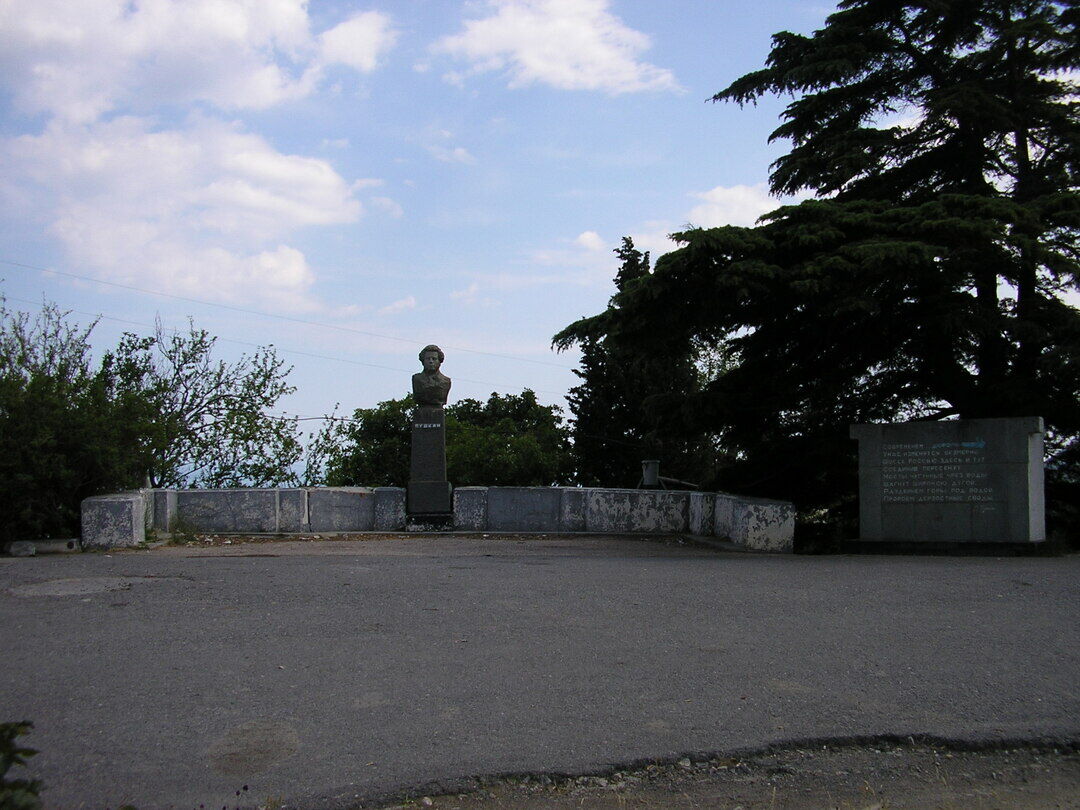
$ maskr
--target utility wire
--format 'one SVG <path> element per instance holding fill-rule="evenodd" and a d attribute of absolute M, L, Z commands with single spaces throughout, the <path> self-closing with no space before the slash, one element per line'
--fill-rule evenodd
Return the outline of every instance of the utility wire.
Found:
<path fill-rule="evenodd" d="M 249 309 L 237 306 L 177 295 L 104 280 L 59 270 L 0 258 L 0 264 L 19 268 L 44 272 L 145 294 L 152 295 L 269 318 L 395 341 L 409 343 L 415 343 L 413 339 L 394 336 L 349 327 Z M 447 345 L 445 348 L 466 353 L 549 366 L 572 371 L 572 367 L 549 361 Z"/>
<path fill-rule="evenodd" d="M 319 359 L 397 372 L 411 375 L 413 371 L 404 369 L 304 351 L 276 346 L 273 347 L 283 352 Z M 70 312 L 90 317 L 148 329 L 157 328 L 148 324 L 93 312 L 72 309 Z M 510 390 L 514 387 L 493 382 L 454 376 L 455 380 L 476 385 L 493 386 L 498 389 Z M 256 348 L 264 348 L 259 344 L 223 337 L 216 337 L 218 341 Z M 16 296 L 4 295 L 6 300 L 33 305 L 40 303 Z M 565 393 L 542 389 L 530 389 L 537 393 L 541 393 L 564 397 Z M 179 331 L 173 327 L 173 332 Z"/>

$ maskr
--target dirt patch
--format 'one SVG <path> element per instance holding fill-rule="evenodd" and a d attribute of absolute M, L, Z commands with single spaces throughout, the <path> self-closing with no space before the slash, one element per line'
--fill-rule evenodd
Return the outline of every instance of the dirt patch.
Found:
<path fill-rule="evenodd" d="M 472 789 L 440 794 L 437 790 L 366 807 L 397 808 L 433 807 L 442 810 L 543 810 L 650 808 L 705 808 L 791 810 L 894 810 L 898 808 L 972 809 L 1015 808 L 1020 810 L 1080 808 L 1080 753 L 1075 746 L 1024 746 L 979 750 L 960 750 L 953 746 L 917 743 L 864 745 L 805 745 L 743 755 L 680 760 L 581 776 L 532 775 L 476 781 Z"/>

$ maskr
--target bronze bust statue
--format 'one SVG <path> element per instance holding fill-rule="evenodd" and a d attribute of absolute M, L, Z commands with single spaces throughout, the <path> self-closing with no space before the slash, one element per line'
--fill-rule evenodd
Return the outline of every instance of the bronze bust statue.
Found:
<path fill-rule="evenodd" d="M 419 354 L 419 358 L 424 367 L 423 371 L 413 375 L 412 379 L 414 399 L 418 405 L 427 406 L 442 407 L 446 404 L 452 380 L 438 371 L 445 358 L 443 351 L 436 345 L 432 344 L 424 347 Z"/>

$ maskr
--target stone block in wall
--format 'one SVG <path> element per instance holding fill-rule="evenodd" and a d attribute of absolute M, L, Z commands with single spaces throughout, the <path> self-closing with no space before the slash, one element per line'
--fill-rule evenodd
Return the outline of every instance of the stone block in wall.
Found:
<path fill-rule="evenodd" d="M 374 513 L 375 501 L 374 491 L 368 487 L 314 488 L 308 491 L 309 523 L 311 532 L 349 532 L 372 531 L 375 519 Z"/>
<path fill-rule="evenodd" d="M 278 499 L 278 524 L 277 531 L 283 533 L 305 533 L 310 531 L 308 490 L 299 488 L 284 488 L 277 491 Z"/>
<path fill-rule="evenodd" d="M 734 505 L 733 512 L 733 528 L 729 538 L 735 543 L 751 550 L 775 552 L 792 552 L 795 517 L 795 507 L 789 502 L 752 498 L 738 498 Z"/>
<path fill-rule="evenodd" d="M 150 488 L 143 488 L 138 491 L 142 497 L 144 502 L 143 516 L 144 518 L 144 538 L 154 530 L 154 508 L 155 506 L 154 489 Z"/>
<path fill-rule="evenodd" d="M 561 488 L 559 527 L 560 532 L 584 532 L 586 527 L 585 510 L 586 494 L 587 490 L 582 488 L 568 488 Z"/>
<path fill-rule="evenodd" d="M 277 492 L 273 489 L 237 489 L 196 490 L 178 490 L 176 494 L 177 500 L 177 519 L 183 527 L 202 532 L 243 533 L 274 533 L 278 532 L 277 517 Z"/>
<path fill-rule="evenodd" d="M 609 533 L 686 533 L 688 529 L 688 517 L 689 493 L 683 491 L 620 489 L 590 489 L 586 491 L 585 501 L 586 531 Z"/>
<path fill-rule="evenodd" d="M 374 492 L 374 529 L 378 531 L 404 531 L 406 520 L 406 489 L 398 487 L 375 487 Z"/>
<path fill-rule="evenodd" d="M 713 534 L 718 538 L 731 539 L 734 529 L 735 507 L 739 501 L 738 496 L 719 492 L 714 494 L 713 523 Z"/>
<path fill-rule="evenodd" d="M 561 490 L 553 487 L 489 487 L 487 498 L 487 529 L 493 531 L 558 532 L 560 523 L 561 501 Z"/>
<path fill-rule="evenodd" d="M 458 487 L 453 490 L 453 529 L 460 531 L 487 531 L 487 511 L 488 487 Z"/>
<path fill-rule="evenodd" d="M 689 496 L 688 511 L 688 530 L 690 534 L 698 536 L 709 536 L 713 534 L 714 528 L 714 506 L 716 497 L 713 493 L 691 492 Z"/>
<path fill-rule="evenodd" d="M 113 495 L 95 496 L 83 500 L 81 504 L 82 547 L 102 549 L 135 546 L 146 540 L 146 498 L 140 491 Z"/>
<path fill-rule="evenodd" d="M 172 532 L 175 527 L 177 515 L 177 491 L 173 489 L 153 489 L 152 493 L 153 503 L 153 513 L 152 528 L 157 531 L 164 532 Z"/>

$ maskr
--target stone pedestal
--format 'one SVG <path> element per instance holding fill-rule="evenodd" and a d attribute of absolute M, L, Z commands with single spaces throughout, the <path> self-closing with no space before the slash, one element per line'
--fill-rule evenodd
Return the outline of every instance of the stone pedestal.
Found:
<path fill-rule="evenodd" d="M 452 511 L 451 488 L 446 476 L 445 441 L 445 417 L 443 408 L 435 406 L 416 406 L 412 419 L 412 438 L 410 476 L 407 492 L 407 511 L 410 523 L 448 523 Z"/>

